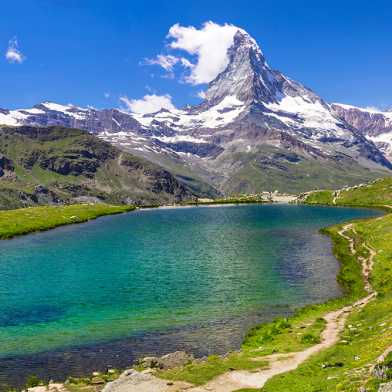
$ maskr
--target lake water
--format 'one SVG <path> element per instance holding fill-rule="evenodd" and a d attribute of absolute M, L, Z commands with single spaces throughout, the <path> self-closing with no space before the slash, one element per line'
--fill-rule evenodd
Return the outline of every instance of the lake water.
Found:
<path fill-rule="evenodd" d="M 378 212 L 365 209 L 276 205 L 244 205 L 232 206 L 142 210 L 122 215 L 106 217 L 85 224 L 66 226 L 54 230 L 0 242 L 0 383 L 22 383 L 26 375 L 33 373 L 59 379 L 68 374 L 78 375 L 94 370 L 114 366 L 128 366 L 137 356 L 183 349 L 199 355 L 224 352 L 238 348 L 246 330 L 257 323 L 291 312 L 296 306 L 323 301 L 341 294 L 335 278 L 339 266 L 332 254 L 330 239 L 317 233 L 321 227 L 355 218 L 373 216 Z"/>

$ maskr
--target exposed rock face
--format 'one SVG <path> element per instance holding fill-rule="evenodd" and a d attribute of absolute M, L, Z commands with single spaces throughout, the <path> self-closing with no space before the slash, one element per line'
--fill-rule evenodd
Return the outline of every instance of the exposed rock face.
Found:
<path fill-rule="evenodd" d="M 374 142 L 380 150 L 384 152 L 387 157 L 392 161 L 392 111 L 387 111 L 383 112 L 375 109 L 367 109 L 341 104 L 332 104 L 331 106 L 338 116 L 358 130 L 370 140 Z"/>
<path fill-rule="evenodd" d="M 39 185 L 34 188 L 33 196 L 32 194 L 32 199 L 35 203 L 40 204 L 57 204 L 62 202 L 61 198 L 54 192 L 45 187 L 41 185 Z"/>
<path fill-rule="evenodd" d="M 389 152 L 384 136 L 390 125 L 385 116 L 375 113 L 371 115 L 344 111 L 334 105 L 330 106 L 311 90 L 270 67 L 257 43 L 244 30 L 239 30 L 234 36 L 232 45 L 228 51 L 229 62 L 225 70 L 211 81 L 205 94 L 205 100 L 199 105 L 181 110 L 166 110 L 144 115 L 113 109 L 99 110 L 45 102 L 30 109 L 0 112 L 0 124 L 20 125 L 25 124 L 45 126 L 58 124 L 84 129 L 115 145 L 163 166 L 170 171 L 196 177 L 226 193 L 232 192 L 270 190 L 293 191 L 322 187 L 350 185 L 360 180 L 367 180 L 390 173 L 392 165 L 385 155 Z M 71 166 L 56 156 L 44 164 L 56 172 L 78 173 L 84 171 L 93 177 L 96 168 L 92 162 L 81 161 L 76 165 Z M 296 154 L 297 161 L 282 161 L 280 157 L 288 154 Z M 30 166 L 36 157 L 26 157 L 26 164 Z M 302 189 L 294 188 L 302 183 Z"/>
<path fill-rule="evenodd" d="M 11 160 L 6 157 L 2 154 L 0 152 L 0 177 L 6 176 L 7 172 L 11 172 L 14 170 L 14 166 Z"/>

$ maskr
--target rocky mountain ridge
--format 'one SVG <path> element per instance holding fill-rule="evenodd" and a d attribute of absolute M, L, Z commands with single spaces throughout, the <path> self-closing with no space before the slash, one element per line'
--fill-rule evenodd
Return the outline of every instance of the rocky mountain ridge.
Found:
<path fill-rule="evenodd" d="M 382 151 L 389 160 L 392 160 L 392 110 L 381 111 L 377 109 L 369 108 L 362 108 L 349 105 L 335 103 L 330 105 L 337 115 L 342 119 L 365 135 L 367 139 L 375 143 L 378 148 Z"/>

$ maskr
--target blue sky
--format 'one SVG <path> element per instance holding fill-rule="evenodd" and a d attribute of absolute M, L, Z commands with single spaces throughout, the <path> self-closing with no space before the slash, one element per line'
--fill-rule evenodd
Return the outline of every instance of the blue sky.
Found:
<path fill-rule="evenodd" d="M 185 70 L 180 71 L 176 65 L 176 78 L 161 77 L 166 73 L 158 66 L 146 65 L 145 60 L 163 52 L 167 54 L 173 52 L 164 46 L 171 42 L 166 37 L 171 26 L 175 24 L 200 28 L 204 22 L 211 20 L 218 24 L 229 23 L 243 28 L 258 41 L 270 65 L 311 88 L 329 102 L 335 101 L 363 106 L 392 106 L 392 2 L 379 0 L 367 1 L 336 0 L 322 1 L 213 1 L 115 1 L 39 0 L 2 2 L 2 22 L 0 26 L 0 107 L 11 108 L 28 107 L 45 100 L 95 107 L 117 107 L 121 105 L 120 97 L 126 96 L 130 99 L 138 99 L 147 94 L 165 95 L 170 94 L 175 105 L 180 106 L 198 101 L 196 93 L 206 86 L 184 83 Z M 23 58 L 5 57 L 8 48 Z"/>

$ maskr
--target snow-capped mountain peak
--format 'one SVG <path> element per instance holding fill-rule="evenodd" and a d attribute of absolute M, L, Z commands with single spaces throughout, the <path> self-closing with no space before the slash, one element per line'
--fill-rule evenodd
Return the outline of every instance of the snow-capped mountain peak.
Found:
<path fill-rule="evenodd" d="M 220 187 L 234 175 L 248 170 L 261 176 L 272 172 L 287 179 L 287 171 L 296 173 L 300 162 L 304 162 L 304 167 L 315 164 L 323 171 L 326 166 L 338 171 L 345 161 L 347 169 L 346 175 L 349 179 L 352 165 L 359 167 L 356 175 L 368 175 L 369 171 L 392 169 L 392 164 L 383 156 L 392 130 L 379 133 L 363 132 L 342 113 L 352 114 L 352 110 L 328 104 L 313 91 L 270 67 L 256 41 L 240 28 L 234 36 L 232 45 L 228 50 L 229 65 L 209 84 L 202 104 L 184 109 L 162 110 L 147 114 L 130 113 L 123 110 L 85 108 L 48 102 L 44 102 L 30 109 L 10 110 L 0 109 L 0 124 L 17 126 L 26 124 L 43 126 L 60 125 L 87 130 L 112 143 L 155 162 L 167 164 L 170 168 L 179 165 L 186 165 L 179 171 L 195 170 L 207 181 L 217 181 Z M 358 111 L 374 121 L 381 121 L 379 113 L 365 113 Z M 299 177 L 304 176 L 299 168 Z M 248 190 L 253 189 L 247 182 Z"/>
<path fill-rule="evenodd" d="M 273 72 L 268 65 L 261 50 L 254 39 L 249 36 L 245 31 L 238 30 L 234 37 L 232 46 L 228 50 L 229 63 L 225 70 L 216 77 L 209 85 L 205 95 L 206 101 L 209 105 L 213 105 L 219 102 L 226 96 L 234 96 L 241 101 L 247 104 L 255 102 L 270 102 L 274 100 L 277 92 L 276 87 L 276 80 Z"/>

